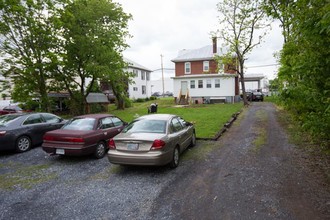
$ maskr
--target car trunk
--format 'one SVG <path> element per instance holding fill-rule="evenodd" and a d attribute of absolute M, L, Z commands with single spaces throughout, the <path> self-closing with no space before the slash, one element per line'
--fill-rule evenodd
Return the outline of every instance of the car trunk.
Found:
<path fill-rule="evenodd" d="M 52 147 L 71 147 L 75 148 L 75 146 L 80 147 L 84 145 L 85 141 L 84 137 L 88 136 L 90 134 L 95 131 L 90 131 L 70 130 L 66 130 L 58 129 L 60 130 L 56 130 L 49 132 L 47 132 L 44 136 L 44 146 Z"/>
<path fill-rule="evenodd" d="M 116 149 L 119 151 L 132 151 L 145 152 L 150 151 L 151 148 L 155 139 L 161 139 L 166 135 L 164 134 L 143 133 L 122 133 L 117 136 L 114 139 L 116 145 Z"/>

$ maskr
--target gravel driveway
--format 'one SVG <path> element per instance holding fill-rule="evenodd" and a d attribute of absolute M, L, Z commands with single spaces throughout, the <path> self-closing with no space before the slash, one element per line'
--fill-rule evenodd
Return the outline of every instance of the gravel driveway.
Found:
<path fill-rule="evenodd" d="M 91 157 L 71 157 L 49 156 L 39 147 L 22 154 L 8 154 L 0 156 L 0 219 L 192 219 L 330 219 L 330 197 L 329 188 L 320 181 L 314 181 L 319 178 L 300 162 L 302 157 L 288 141 L 285 133 L 276 120 L 276 111 L 273 105 L 268 103 L 253 103 L 239 118 L 225 135 L 216 142 L 208 141 L 198 141 L 196 146 L 184 153 L 181 163 L 177 169 L 172 170 L 167 167 L 129 167 L 110 164 L 106 158 L 96 160 Z"/>

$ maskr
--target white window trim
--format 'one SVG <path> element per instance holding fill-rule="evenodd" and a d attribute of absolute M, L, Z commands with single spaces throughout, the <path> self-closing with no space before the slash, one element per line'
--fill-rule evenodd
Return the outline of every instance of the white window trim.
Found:
<path fill-rule="evenodd" d="M 207 79 L 206 82 L 206 88 L 212 88 L 212 80 L 211 79 Z M 211 87 L 208 87 L 209 86 Z"/>
<path fill-rule="evenodd" d="M 191 74 L 191 62 L 185 62 L 184 64 L 185 74 Z M 189 64 L 189 73 L 187 70 L 186 65 Z"/>
<path fill-rule="evenodd" d="M 221 80 L 219 79 L 215 79 L 215 82 L 214 87 L 216 88 L 220 88 L 221 86 Z M 219 83 L 218 82 L 219 86 L 220 87 L 215 86 L 217 85 L 217 80 Z"/>
<path fill-rule="evenodd" d="M 210 70 L 209 61 L 203 61 L 203 72 L 208 72 Z M 207 66 L 207 70 L 206 68 Z"/>

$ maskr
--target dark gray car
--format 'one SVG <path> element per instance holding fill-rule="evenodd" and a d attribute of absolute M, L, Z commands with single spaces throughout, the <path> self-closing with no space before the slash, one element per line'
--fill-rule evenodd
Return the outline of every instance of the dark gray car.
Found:
<path fill-rule="evenodd" d="M 0 116 L 0 150 L 15 150 L 18 152 L 24 152 L 30 149 L 32 146 L 37 145 L 42 143 L 45 132 L 57 129 L 63 126 L 66 121 L 63 119 L 53 114 L 47 113 L 19 113 L 15 114 L 9 114 Z"/>

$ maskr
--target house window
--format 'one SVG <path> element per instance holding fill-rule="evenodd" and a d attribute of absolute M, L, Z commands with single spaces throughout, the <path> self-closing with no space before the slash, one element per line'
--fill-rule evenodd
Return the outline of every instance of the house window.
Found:
<path fill-rule="evenodd" d="M 209 70 L 209 61 L 203 61 L 203 72 L 208 72 Z"/>
<path fill-rule="evenodd" d="M 206 82 L 206 86 L 207 88 L 211 88 L 211 79 L 207 79 Z"/>
<path fill-rule="evenodd" d="M 190 88 L 193 89 L 195 88 L 195 80 L 191 80 L 190 83 Z"/>
<path fill-rule="evenodd" d="M 145 72 L 143 71 L 141 71 L 141 80 L 145 80 Z"/>
<path fill-rule="evenodd" d="M 143 95 L 146 94 L 146 86 L 143 85 L 142 88 L 142 93 Z"/>
<path fill-rule="evenodd" d="M 185 74 L 190 74 L 191 72 L 191 63 L 190 62 L 186 62 L 185 65 Z"/>
<path fill-rule="evenodd" d="M 138 87 L 133 87 L 133 91 L 138 91 Z"/>
<path fill-rule="evenodd" d="M 146 72 L 146 80 L 149 81 L 150 81 L 150 72 Z"/>
<path fill-rule="evenodd" d="M 134 77 L 138 77 L 138 70 L 134 69 L 133 68 L 133 73 Z"/>
<path fill-rule="evenodd" d="M 215 88 L 220 88 L 220 79 L 215 79 Z"/>
<path fill-rule="evenodd" d="M 203 88 L 203 80 L 198 80 L 198 88 Z"/>

